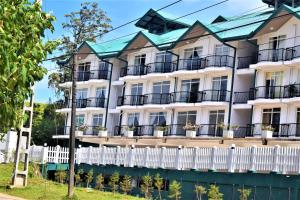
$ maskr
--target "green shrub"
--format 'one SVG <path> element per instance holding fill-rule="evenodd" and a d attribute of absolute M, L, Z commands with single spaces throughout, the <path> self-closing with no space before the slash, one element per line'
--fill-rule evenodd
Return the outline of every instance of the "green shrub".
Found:
<path fill-rule="evenodd" d="M 62 170 L 59 170 L 55 172 L 55 180 L 60 183 L 63 184 L 64 183 L 67 176 L 67 175 L 66 171 Z"/>
<path fill-rule="evenodd" d="M 240 194 L 240 200 L 248 200 L 249 197 L 251 193 L 251 189 L 247 189 L 241 188 L 242 189 L 238 189 L 238 191 Z"/>
<path fill-rule="evenodd" d="M 202 200 L 202 195 L 206 194 L 207 193 L 206 188 L 200 185 L 195 185 L 195 191 L 197 198 L 197 200 Z"/>
<path fill-rule="evenodd" d="M 119 186 L 119 174 L 118 172 L 114 172 L 111 176 L 109 181 L 109 185 L 110 187 L 112 192 L 114 193 L 118 190 Z"/>
<path fill-rule="evenodd" d="M 98 174 L 100 175 L 97 175 L 96 180 L 96 189 L 101 190 L 99 191 L 103 191 L 104 187 L 104 178 L 102 174 Z"/>
<path fill-rule="evenodd" d="M 161 200 L 162 200 L 161 192 L 163 187 L 163 178 L 159 176 L 161 175 L 158 173 L 157 173 L 154 178 L 154 184 L 157 189 L 158 193 L 158 199 Z"/>
<path fill-rule="evenodd" d="M 175 180 L 171 182 L 169 192 L 169 198 L 172 199 L 177 200 L 181 199 L 181 184 Z"/>
<path fill-rule="evenodd" d="M 124 194 L 128 194 L 131 190 L 131 177 L 129 175 L 125 175 L 123 179 L 120 184 L 120 187 Z"/>
<path fill-rule="evenodd" d="M 90 169 L 86 175 L 86 179 L 87 187 L 88 189 L 89 185 L 93 180 L 93 171 L 91 168 L 91 171 Z"/>
<path fill-rule="evenodd" d="M 152 178 L 149 174 L 142 177 L 141 191 L 144 195 L 146 199 L 151 199 L 152 194 L 151 196 L 151 194 L 153 190 L 153 185 L 152 187 L 153 183 Z"/>
<path fill-rule="evenodd" d="M 208 200 L 223 200 L 223 194 L 219 191 L 219 187 L 218 187 L 215 185 L 210 185 L 210 187 L 208 191 Z"/>

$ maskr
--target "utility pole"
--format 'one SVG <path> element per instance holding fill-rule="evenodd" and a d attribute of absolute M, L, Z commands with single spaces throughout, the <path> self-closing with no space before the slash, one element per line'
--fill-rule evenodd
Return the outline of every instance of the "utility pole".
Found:
<path fill-rule="evenodd" d="M 68 192 L 68 196 L 69 198 L 73 197 L 74 189 L 74 178 L 75 158 L 75 143 L 76 115 L 76 95 L 77 67 L 77 56 L 76 47 L 74 47 L 73 64 L 71 65 L 72 73 L 72 98 L 71 117 L 71 125 L 69 137 L 69 175 Z"/>

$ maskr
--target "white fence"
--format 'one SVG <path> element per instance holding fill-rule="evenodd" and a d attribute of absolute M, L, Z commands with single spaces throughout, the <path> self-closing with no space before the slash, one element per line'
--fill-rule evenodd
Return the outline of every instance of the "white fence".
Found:
<path fill-rule="evenodd" d="M 154 148 L 114 147 L 85 147 L 76 149 L 75 159 L 77 164 L 83 163 L 93 165 L 113 165 L 129 167 L 134 167 L 161 168 L 183 170 L 189 170 L 193 169 L 202 171 L 213 170 L 225 172 L 241 172 L 254 171 L 264 173 L 275 172 L 285 174 L 300 174 L 300 148 L 294 147 L 282 147 L 278 146 L 270 147 L 237 147 L 233 146 L 229 148 L 219 148 L 215 147 L 209 148 Z M 68 163 L 68 148 L 58 146 L 54 147 L 48 147 L 32 146 L 30 153 L 31 161 L 46 163 Z"/>

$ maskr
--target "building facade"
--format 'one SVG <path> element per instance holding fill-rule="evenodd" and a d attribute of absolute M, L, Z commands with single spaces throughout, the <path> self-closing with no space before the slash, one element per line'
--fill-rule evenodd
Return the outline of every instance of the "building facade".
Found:
<path fill-rule="evenodd" d="M 174 20 L 164 13 L 149 10 L 135 25 L 142 29 L 138 34 L 102 43 L 84 42 L 78 50 L 77 97 L 76 105 L 77 107 L 76 126 L 83 129 L 81 137 L 171 137 L 175 136 L 199 138 L 232 137 L 244 138 L 249 137 L 300 138 L 300 45 L 299 41 L 300 29 L 300 16 L 298 12 L 300 7 L 282 4 L 277 8 L 272 7 L 241 16 L 230 18 L 219 16 L 211 24 L 204 24 L 199 21 L 190 23 L 180 19 Z M 61 108 L 56 111 L 66 114 L 66 126 L 64 134 L 56 137 L 66 137 L 69 132 L 71 107 L 70 100 L 67 96 L 61 103 Z M 60 87 L 71 88 L 71 79 L 63 77 Z M 102 132 L 107 129 L 107 133 Z"/>

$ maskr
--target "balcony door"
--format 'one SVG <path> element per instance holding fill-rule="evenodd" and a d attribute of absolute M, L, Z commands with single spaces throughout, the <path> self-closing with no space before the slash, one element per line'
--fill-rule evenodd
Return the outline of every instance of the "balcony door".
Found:
<path fill-rule="evenodd" d="M 206 98 L 209 98 L 205 100 L 216 101 L 226 101 L 227 91 L 227 76 L 222 76 L 220 77 L 214 77 L 212 80 L 212 85 L 211 98 L 208 97 L 210 97 L 209 91 L 207 92 L 206 93 Z"/>
<path fill-rule="evenodd" d="M 78 66 L 78 74 L 77 81 L 85 81 L 89 80 L 90 76 L 90 67 L 91 63 L 89 62 L 85 62 L 87 63 L 80 63 Z"/>
<path fill-rule="evenodd" d="M 208 134 L 208 136 L 218 137 L 222 137 L 223 135 L 223 131 L 219 126 L 219 124 L 224 123 L 225 111 L 223 110 L 217 110 L 213 111 L 210 111 L 209 116 Z"/>
<path fill-rule="evenodd" d="M 283 72 L 267 72 L 266 75 L 266 79 L 265 86 L 266 84 L 265 91 L 265 98 L 269 98 L 273 99 L 274 98 L 278 98 L 282 96 L 283 92 L 283 88 L 279 87 L 283 85 Z"/>
<path fill-rule="evenodd" d="M 98 79 L 108 79 L 109 65 L 107 62 L 100 62 L 99 66 Z M 96 71 L 95 73 L 97 73 Z"/>
<path fill-rule="evenodd" d="M 76 127 L 81 127 L 79 126 L 84 125 L 85 117 L 85 115 L 81 114 L 80 115 L 76 115 L 75 122 L 76 120 Z"/>
<path fill-rule="evenodd" d="M 275 37 L 271 37 L 269 40 L 269 48 L 270 50 L 268 55 L 269 59 L 268 60 L 275 62 L 281 60 L 283 60 L 284 56 L 284 51 L 285 45 L 286 35 L 282 35 Z"/>
<path fill-rule="evenodd" d="M 146 54 L 143 54 L 141 55 L 135 56 L 134 63 L 133 72 L 128 73 L 130 74 L 137 75 L 144 75 L 145 73 L 146 56 Z"/>
<path fill-rule="evenodd" d="M 160 52 L 156 54 L 155 65 L 154 72 L 164 73 L 171 72 L 172 70 L 172 54 L 168 52 Z"/>
<path fill-rule="evenodd" d="M 138 136 L 139 134 L 139 120 L 140 114 L 138 113 L 129 113 L 128 115 L 128 119 L 127 123 L 128 127 L 135 127 L 133 131 L 134 131 L 134 136 Z"/>
<path fill-rule="evenodd" d="M 87 107 L 87 97 L 88 89 L 78 89 L 76 93 L 76 107 L 79 108 L 83 108 Z"/>
<path fill-rule="evenodd" d="M 270 109 L 263 109 L 263 115 L 262 124 L 266 126 L 270 125 L 274 128 L 274 132 L 273 136 L 279 136 L 280 126 L 280 120 L 281 108 L 272 108 Z"/>
<path fill-rule="evenodd" d="M 162 82 L 157 82 L 153 84 L 152 97 L 152 99 L 150 96 L 151 102 L 151 103 L 156 104 L 167 104 L 169 103 L 170 81 L 164 81 Z"/>
<path fill-rule="evenodd" d="M 167 114 L 166 112 L 152 112 L 154 113 L 150 113 L 149 118 L 150 126 L 149 126 L 147 131 L 146 131 L 149 135 L 153 135 L 155 127 L 158 126 L 166 126 L 166 122 Z"/>
<path fill-rule="evenodd" d="M 96 100 L 95 98 L 96 103 L 96 107 L 104 107 L 105 103 L 106 92 L 106 88 L 104 87 L 99 87 L 101 88 L 97 88 L 96 91 Z"/>
<path fill-rule="evenodd" d="M 182 80 L 181 83 L 180 102 L 192 103 L 196 103 L 198 99 L 199 90 L 200 80 L 200 79 L 193 79 L 189 80 Z"/>
<path fill-rule="evenodd" d="M 133 84 L 131 87 L 131 92 L 130 105 L 140 105 L 144 102 L 141 101 L 143 101 L 142 97 L 143 85 L 142 83 L 137 83 L 139 84 Z"/>
<path fill-rule="evenodd" d="M 211 58 L 213 59 L 208 59 L 213 61 L 213 63 L 209 63 L 210 66 L 220 67 L 227 66 L 228 62 L 228 57 L 230 54 L 230 48 L 227 46 L 222 44 L 218 44 L 215 46 L 214 53 L 214 57 Z"/>
<path fill-rule="evenodd" d="M 193 125 L 197 124 L 196 123 L 196 119 L 197 113 L 196 111 L 188 111 L 186 112 L 178 112 L 177 120 L 177 124 L 173 127 L 173 131 L 175 127 L 176 135 L 185 135 L 185 130 L 183 128 L 186 124 L 191 123 Z M 173 134 L 172 132 L 171 134 Z"/>
<path fill-rule="evenodd" d="M 195 47 L 193 48 L 185 49 L 184 52 L 183 69 L 188 70 L 197 70 L 201 68 L 202 67 L 201 64 L 202 64 L 201 59 L 203 51 L 203 47 Z"/>

